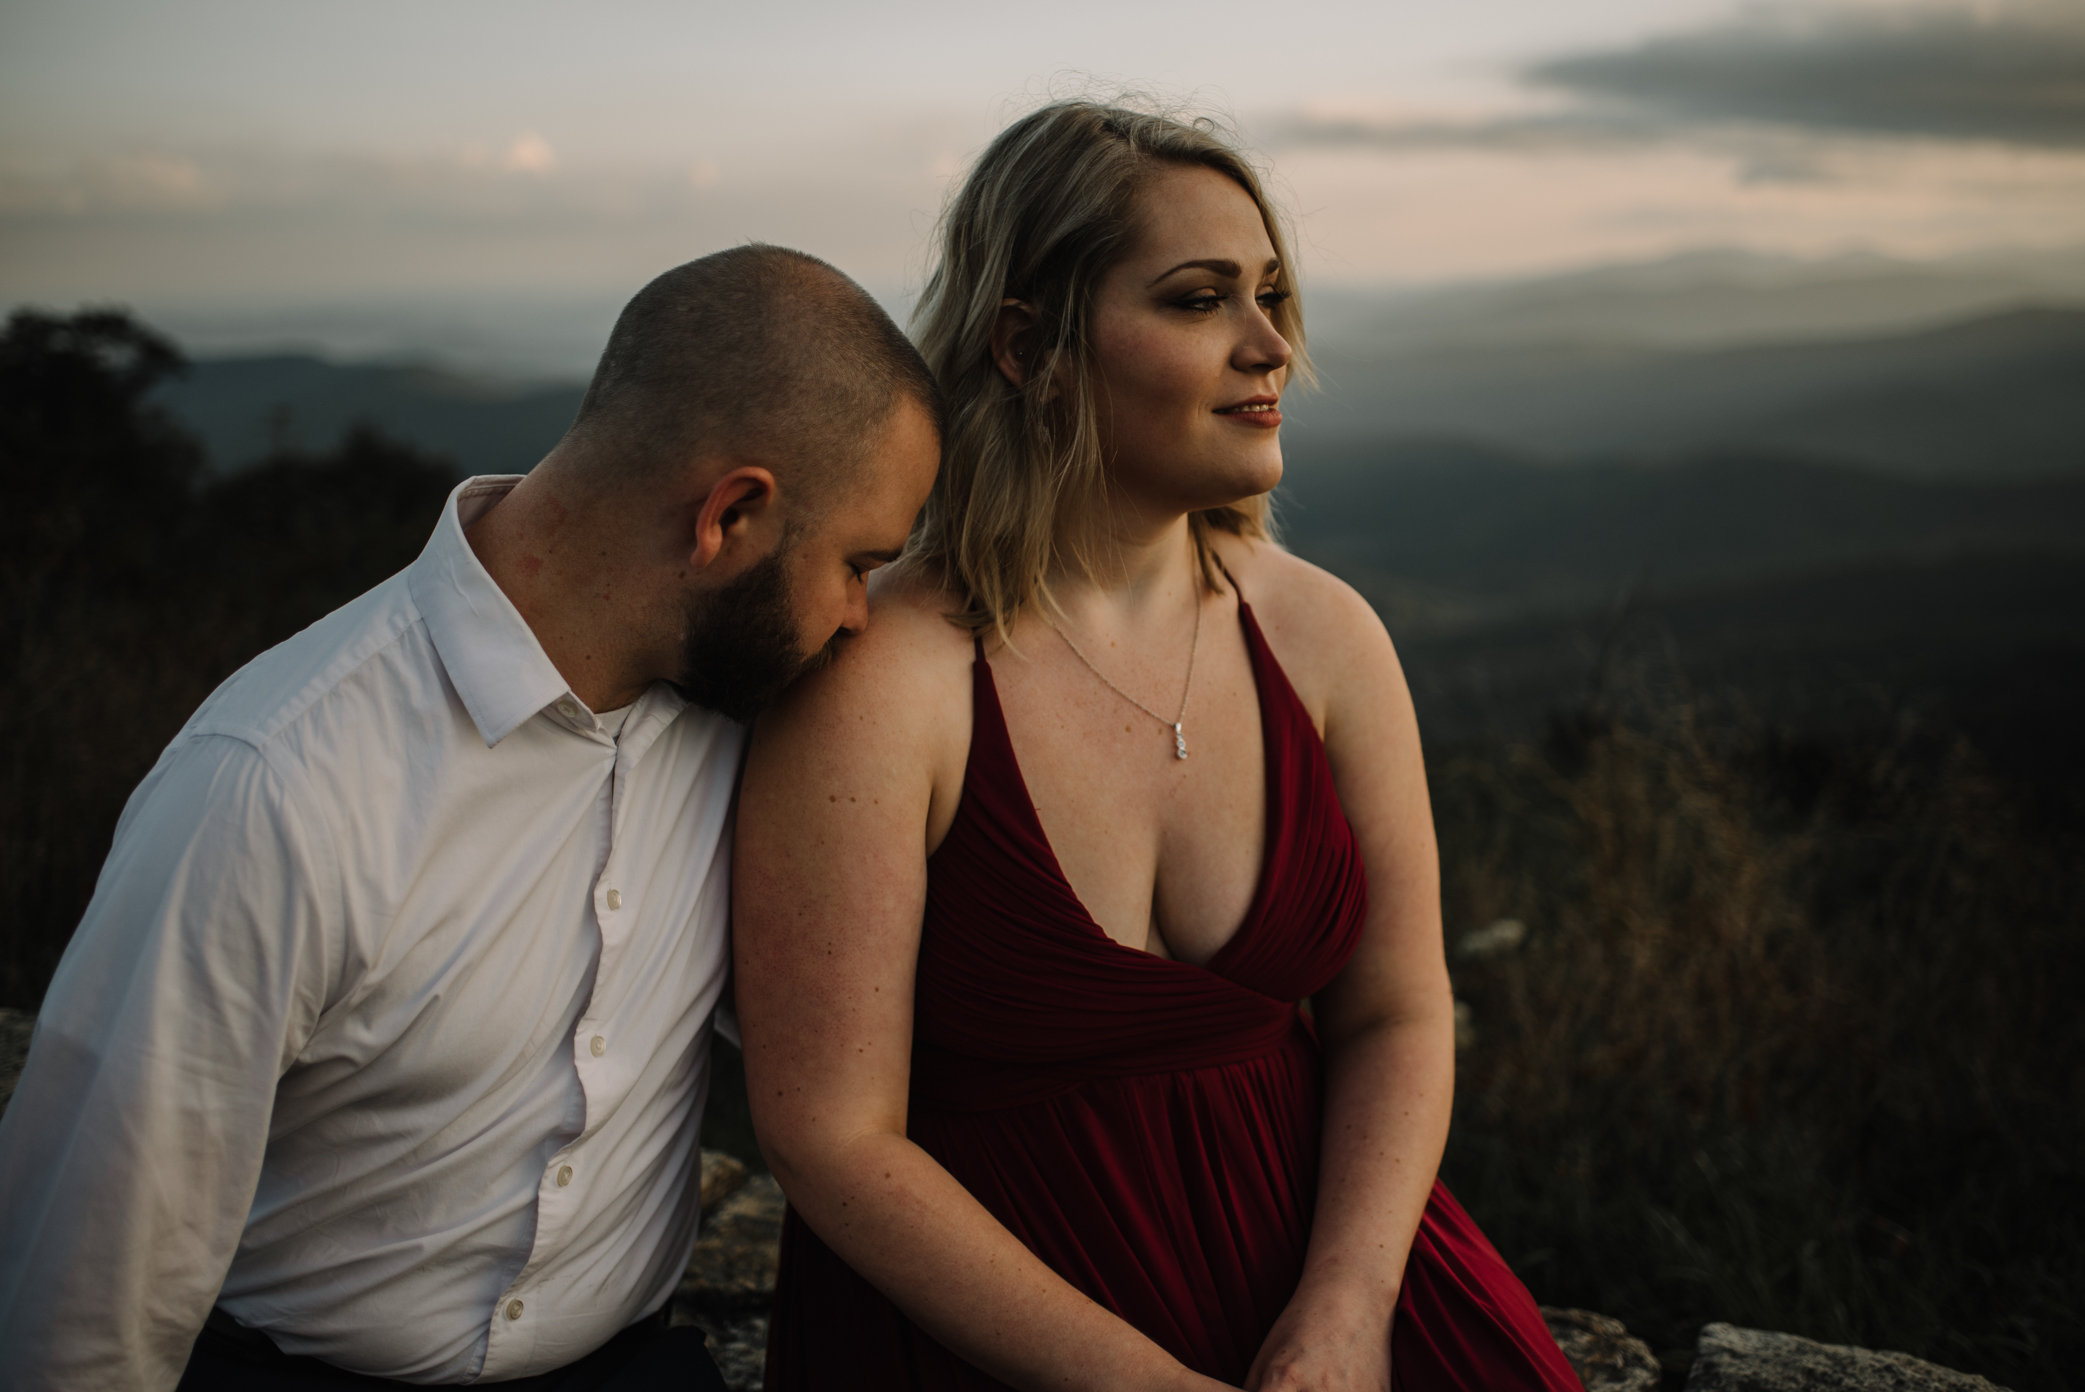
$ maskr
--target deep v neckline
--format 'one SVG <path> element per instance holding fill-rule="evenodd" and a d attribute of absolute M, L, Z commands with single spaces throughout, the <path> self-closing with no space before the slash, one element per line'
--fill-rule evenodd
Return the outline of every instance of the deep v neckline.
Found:
<path fill-rule="evenodd" d="M 1135 948 L 1112 937 L 1096 920 L 1066 874 L 1037 812 L 1007 723 L 990 662 L 983 652 L 982 636 L 975 637 L 975 665 L 983 670 L 983 690 L 990 695 L 991 715 L 1005 744 L 1009 764 L 1019 796 L 1011 801 L 1047 862 L 1047 871 L 1077 910 L 1079 923 L 1107 945 L 1142 959 L 1223 975 L 1221 967 L 1267 918 L 1271 894 L 1270 872 L 1277 854 L 1279 769 L 1276 764 L 1278 744 L 1270 721 L 1267 665 L 1273 658 L 1248 604 L 1234 583 L 1240 627 L 1246 642 L 1258 706 L 1262 752 L 1264 825 L 1254 891 L 1241 922 L 1204 964 Z M 967 791 L 976 760 L 977 731 L 973 729 L 971 754 L 966 761 L 965 785 Z M 972 799 L 966 796 L 958 817 L 968 815 Z M 1278 756 L 1287 757 L 1288 751 L 1282 747 Z"/>

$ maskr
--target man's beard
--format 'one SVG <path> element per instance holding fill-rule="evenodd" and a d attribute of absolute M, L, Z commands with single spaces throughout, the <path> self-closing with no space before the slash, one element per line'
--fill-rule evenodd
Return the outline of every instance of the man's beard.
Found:
<path fill-rule="evenodd" d="M 684 647 L 682 674 L 676 686 L 687 700 L 744 724 L 780 696 L 800 676 L 831 663 L 842 633 L 811 654 L 801 651 L 784 562 L 789 546 L 785 543 L 721 589 L 701 599 L 690 611 Z"/>

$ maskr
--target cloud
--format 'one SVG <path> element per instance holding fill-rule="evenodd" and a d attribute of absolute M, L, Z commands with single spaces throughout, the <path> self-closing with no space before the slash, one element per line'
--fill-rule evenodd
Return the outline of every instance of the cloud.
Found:
<path fill-rule="evenodd" d="M 392 156 L 247 145 L 37 158 L 0 148 L 0 304 L 124 300 L 142 304 L 315 303 L 389 295 L 586 292 L 619 297 L 673 264 L 750 239 L 801 247 L 880 287 L 905 283 L 943 189 L 925 170 L 932 146 L 867 127 L 853 143 L 823 140 L 792 160 L 788 146 L 720 143 L 716 152 L 650 160 L 607 160 L 561 142 L 548 163 L 520 140 Z"/>
<path fill-rule="evenodd" d="M 1942 139 L 2060 150 L 2085 149 L 2085 7 L 2074 0 L 2016 0 L 1970 7 L 1852 5 L 1756 8 L 1715 26 L 1653 38 L 1628 49 L 1561 56 L 1535 63 L 1519 74 L 1531 93 L 1553 98 L 1540 110 L 1463 120 L 1295 117 L 1275 127 L 1276 139 L 1303 145 L 1407 150 L 1454 149 L 1526 153 L 1578 152 L 1672 143 L 1714 147 L 1741 160 L 1749 177 L 1816 177 L 1817 157 L 1802 144 L 1830 137 Z"/>
<path fill-rule="evenodd" d="M 1536 64 L 1524 74 L 1529 81 L 1631 117 L 1683 124 L 1755 122 L 1821 131 L 1981 140 L 2046 147 L 2085 147 L 2085 8 L 2071 0 L 2035 0 L 1995 5 L 1756 10 L 1718 26 L 1649 40 L 1631 49 L 1562 57 Z"/>
<path fill-rule="evenodd" d="M 225 194 L 221 181 L 190 158 L 148 151 L 84 160 L 39 161 L 0 157 L 0 220 L 22 215 L 78 216 L 91 210 L 120 210 L 130 213 L 190 213 L 215 207 Z"/>
<path fill-rule="evenodd" d="M 1515 153 L 1576 152 L 1596 147 L 1638 145 L 1661 136 L 1661 125 L 1627 113 L 1563 111 L 1550 113 L 1477 120 L 1301 116 L 1274 123 L 1270 133 L 1275 143 L 1337 148 L 1341 147 L 1404 151 L 1476 149 Z"/>

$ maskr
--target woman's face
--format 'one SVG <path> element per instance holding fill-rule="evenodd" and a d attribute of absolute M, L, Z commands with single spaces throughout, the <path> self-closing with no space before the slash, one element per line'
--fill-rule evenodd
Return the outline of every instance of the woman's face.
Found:
<path fill-rule="evenodd" d="M 1168 510 L 1188 511 L 1230 503 L 1274 488 L 1282 474 L 1279 401 L 1292 351 L 1269 317 L 1285 295 L 1275 288 L 1279 267 L 1258 206 L 1239 185 L 1216 171 L 1197 166 L 1168 168 L 1148 182 L 1139 199 L 1140 236 L 1134 249 L 1097 286 L 1090 329 L 1102 447 L 1115 485 Z"/>

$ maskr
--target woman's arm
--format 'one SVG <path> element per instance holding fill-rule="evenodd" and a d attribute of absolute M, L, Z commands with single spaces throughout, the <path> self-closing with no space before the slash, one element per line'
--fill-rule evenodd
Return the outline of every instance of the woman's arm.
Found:
<path fill-rule="evenodd" d="M 738 810 L 734 909 L 737 994 L 753 1118 L 766 1157 L 794 1207 L 827 1244 L 933 1337 L 987 1373 L 1024 1389 L 1216 1389 L 1222 1384 L 1189 1372 L 1151 1341 L 1056 1276 L 906 1134 L 913 991 L 930 849 L 951 822 L 967 756 L 970 722 L 969 643 L 926 604 L 891 603 L 880 595 L 874 621 L 831 668 L 806 680 L 761 721 L 753 739 Z"/>
<path fill-rule="evenodd" d="M 1368 879 L 1368 912 L 1360 945 L 1340 976 L 1312 1002 L 1327 1068 L 1319 1190 L 1305 1268 L 1297 1291 L 1265 1343 L 1245 1386 L 1258 1391 L 1389 1388 L 1389 1329 L 1411 1245 L 1430 1193 L 1448 1131 L 1453 1091 L 1453 1003 L 1442 949 L 1437 854 L 1417 727 L 1409 692 L 1386 631 L 1366 602 L 1343 584 L 1289 557 L 1269 557 L 1282 602 L 1269 641 L 1293 654 L 1321 706 L 1324 737 L 1338 795 L 1358 842 Z"/>

